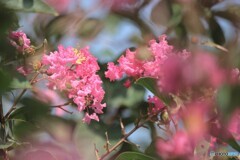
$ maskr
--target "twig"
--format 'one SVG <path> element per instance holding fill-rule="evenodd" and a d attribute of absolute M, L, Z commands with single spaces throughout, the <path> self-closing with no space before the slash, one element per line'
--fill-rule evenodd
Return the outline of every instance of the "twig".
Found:
<path fill-rule="evenodd" d="M 106 139 L 106 143 L 105 147 L 107 152 L 109 152 L 109 146 L 111 145 L 109 141 L 108 134 L 109 133 L 105 132 Z"/>
<path fill-rule="evenodd" d="M 27 90 L 27 88 L 26 88 L 24 89 L 23 89 L 17 98 L 14 102 L 12 106 L 4 117 L 5 120 L 7 120 L 12 112 L 16 109 L 16 106 L 17 104 L 20 100 Z M 30 82 L 31 86 L 33 84 L 35 80 L 38 76 L 40 73 L 41 72 L 37 72 L 34 76 Z"/>
<path fill-rule="evenodd" d="M 71 102 L 67 102 L 65 103 L 60 105 L 52 106 L 50 107 L 62 109 L 64 111 L 70 114 L 72 114 L 74 113 L 63 108 L 63 106 L 71 105 Z"/>
<path fill-rule="evenodd" d="M 97 160 L 101 160 L 100 159 L 98 152 L 99 152 L 97 148 L 96 149 L 96 144 L 94 144 L 95 152 L 95 154 L 97 158 Z"/>
<path fill-rule="evenodd" d="M 128 133 L 123 136 L 123 138 L 122 138 L 111 148 L 106 153 L 101 156 L 99 160 L 104 160 L 112 151 L 116 150 L 116 148 L 120 146 L 123 142 L 126 142 L 126 139 L 131 135 L 138 129 L 144 125 L 145 123 L 151 119 L 151 117 L 148 117 L 147 119 L 142 122 L 143 123 L 138 122 L 134 128 Z"/>

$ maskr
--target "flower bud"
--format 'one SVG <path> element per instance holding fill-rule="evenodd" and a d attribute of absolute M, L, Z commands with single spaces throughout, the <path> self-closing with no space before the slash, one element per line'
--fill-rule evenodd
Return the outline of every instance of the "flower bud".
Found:
<path fill-rule="evenodd" d="M 162 111 L 160 115 L 160 117 L 161 119 L 164 124 L 168 124 L 170 122 L 170 118 L 167 110 L 166 109 Z"/>
<path fill-rule="evenodd" d="M 36 71 L 37 71 L 41 68 L 41 64 L 42 65 L 40 61 L 35 61 L 32 66 L 34 67 L 32 68 Z"/>

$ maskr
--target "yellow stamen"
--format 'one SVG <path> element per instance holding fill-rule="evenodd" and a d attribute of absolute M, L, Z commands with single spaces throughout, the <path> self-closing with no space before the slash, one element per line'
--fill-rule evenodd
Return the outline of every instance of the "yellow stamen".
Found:
<path fill-rule="evenodd" d="M 82 62 L 86 60 L 86 58 L 83 54 L 82 52 L 75 48 L 73 48 L 73 51 L 76 56 L 78 56 L 78 59 L 76 61 L 77 64 L 81 64 Z"/>

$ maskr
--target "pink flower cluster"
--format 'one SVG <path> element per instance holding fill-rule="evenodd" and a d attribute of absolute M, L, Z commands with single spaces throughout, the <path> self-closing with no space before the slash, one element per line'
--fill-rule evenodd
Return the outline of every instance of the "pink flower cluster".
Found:
<path fill-rule="evenodd" d="M 52 89 L 57 89 L 61 91 L 65 91 L 70 99 L 72 99 L 74 103 L 78 106 L 78 111 L 85 111 L 85 116 L 83 119 L 84 122 L 88 123 L 92 120 L 100 121 L 98 115 L 103 113 L 103 108 L 107 105 L 101 103 L 103 99 L 105 93 L 102 87 L 102 82 L 100 78 L 96 73 L 99 69 L 98 63 L 96 58 L 91 55 L 88 47 L 84 48 L 80 50 L 70 47 L 65 49 L 61 44 L 58 48 L 58 51 L 51 52 L 50 55 L 44 55 L 42 59 L 42 64 L 49 66 L 46 71 L 49 81 L 48 86 Z"/>
<path fill-rule="evenodd" d="M 13 31 L 15 32 L 11 32 L 9 36 L 11 45 L 15 47 L 18 51 L 24 54 L 24 53 L 30 46 L 30 39 L 28 39 L 25 33 L 21 31 Z"/>
<path fill-rule="evenodd" d="M 149 54 L 143 56 L 151 58 L 144 59 L 138 58 L 142 56 L 138 50 L 134 51 L 127 50 L 126 55 L 121 56 L 118 60 L 119 65 L 114 65 L 112 62 L 108 63 L 108 70 L 105 74 L 107 78 L 108 78 L 112 81 L 122 78 L 124 74 L 135 79 L 142 77 L 151 77 L 156 79 L 160 91 L 167 93 L 178 93 L 190 88 L 197 86 L 200 84 L 206 87 L 211 87 L 215 88 L 224 82 L 225 78 L 224 71 L 219 65 L 216 57 L 210 54 L 204 53 L 197 53 L 193 55 L 185 50 L 181 51 L 182 52 L 175 51 L 173 46 L 169 45 L 166 40 L 166 35 L 159 37 L 159 44 L 155 40 L 151 40 L 149 44 L 150 46 L 147 52 L 143 54 Z"/>
<path fill-rule="evenodd" d="M 123 54 L 118 60 L 119 65 L 115 65 L 112 62 L 108 63 L 108 71 L 105 72 L 105 76 L 111 80 L 112 81 L 117 80 L 123 77 L 124 74 L 135 79 L 142 77 L 151 77 L 155 78 L 159 80 L 163 77 L 163 73 L 162 68 L 163 70 L 163 64 L 171 57 L 177 56 L 182 59 L 185 59 L 190 56 L 190 53 L 185 51 L 181 52 L 177 52 L 173 50 L 174 48 L 167 43 L 165 34 L 159 38 L 159 42 L 158 44 L 155 40 L 151 40 L 149 44 L 150 46 L 148 52 L 142 54 L 139 50 L 133 51 L 128 50 L 127 49 L 125 57 Z M 149 57 L 144 59 L 140 57 Z"/>

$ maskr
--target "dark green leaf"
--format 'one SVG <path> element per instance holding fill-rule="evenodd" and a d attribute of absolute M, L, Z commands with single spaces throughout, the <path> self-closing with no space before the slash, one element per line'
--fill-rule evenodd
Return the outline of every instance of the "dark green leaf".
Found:
<path fill-rule="evenodd" d="M 211 18 L 209 21 L 210 33 L 212 38 L 214 42 L 221 45 L 225 43 L 225 37 L 222 29 L 218 22 L 217 22 L 215 18 Z"/>
<path fill-rule="evenodd" d="M 14 142 L 8 142 L 3 144 L 2 142 L 0 145 L 0 149 L 6 149 L 12 146 L 13 144 L 14 146 Z"/>
<path fill-rule="evenodd" d="M 10 76 L 7 72 L 2 70 L 1 68 L 0 70 L 0 93 L 6 91 L 9 87 L 11 81 L 11 77 Z"/>
<path fill-rule="evenodd" d="M 145 91 L 142 87 L 135 85 L 133 85 L 129 88 L 124 87 L 123 85 L 123 81 L 119 82 L 116 82 L 112 83 L 107 81 L 104 83 L 105 91 L 106 89 L 106 94 L 105 96 L 107 104 L 112 107 L 117 107 L 121 106 L 130 107 L 132 108 L 137 106 L 143 99 L 144 97 Z M 133 97 L 135 98 L 132 98 Z"/>
<path fill-rule="evenodd" d="M 34 121 L 38 119 L 38 118 L 42 118 L 43 116 L 48 114 L 50 110 L 50 107 L 45 104 L 42 103 L 36 100 L 35 100 L 28 98 L 24 98 L 21 102 L 23 105 L 24 106 L 17 109 L 11 114 L 9 118 L 11 119 L 14 118 L 19 118 L 28 121 Z"/>
<path fill-rule="evenodd" d="M 29 8 L 33 7 L 34 3 L 33 0 L 23 0 L 23 4 L 24 8 Z"/>
<path fill-rule="evenodd" d="M 223 117 L 228 119 L 229 117 L 235 109 L 240 106 L 240 85 L 232 86 L 231 86 L 226 85 L 219 89 L 217 96 L 217 102 L 221 112 L 223 115 Z"/>
<path fill-rule="evenodd" d="M 162 100 L 166 105 L 169 105 L 170 103 L 170 97 L 164 94 L 159 92 L 158 87 L 156 85 L 156 79 L 148 77 L 143 77 L 145 78 L 139 78 L 135 83 L 144 87 L 150 91 L 156 96 Z"/>
<path fill-rule="evenodd" d="M 154 158 L 148 156 L 141 153 L 135 152 L 125 152 L 121 154 L 114 160 L 154 160 Z"/>
<path fill-rule="evenodd" d="M 7 6 L 5 7 L 7 7 L 14 10 L 29 12 L 36 12 L 41 13 L 52 14 L 56 16 L 59 14 L 53 9 L 53 8 L 49 6 L 44 2 L 40 0 L 6 0 L 0 0 L 0 2 L 1 2 Z"/>
<path fill-rule="evenodd" d="M 233 136 L 232 137 L 226 140 L 226 144 L 227 143 L 233 148 L 239 152 L 240 152 L 240 146 Z"/>

